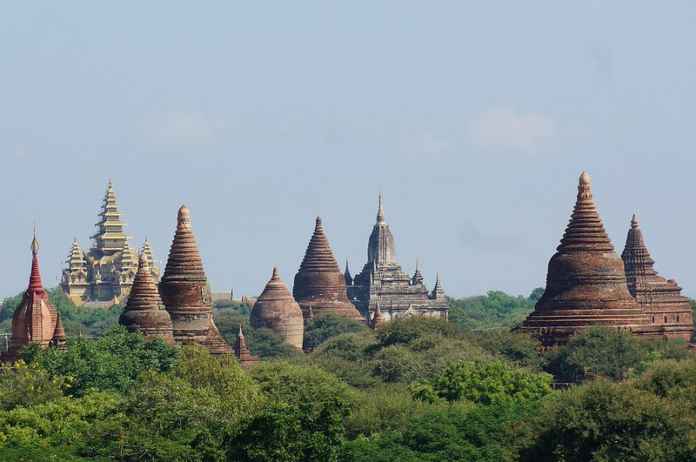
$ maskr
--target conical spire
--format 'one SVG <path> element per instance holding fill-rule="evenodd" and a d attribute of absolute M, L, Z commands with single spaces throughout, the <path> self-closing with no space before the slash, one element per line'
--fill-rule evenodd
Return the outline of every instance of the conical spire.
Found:
<path fill-rule="evenodd" d="M 32 263 L 29 283 L 28 290 L 43 290 L 41 277 L 40 273 L 38 257 L 39 245 L 36 235 L 36 227 L 35 227 L 31 244 L 32 258 Z"/>
<path fill-rule="evenodd" d="M 347 286 L 351 286 L 353 283 L 353 278 L 350 272 L 348 259 L 346 259 L 345 269 L 344 274 L 344 278 Z"/>
<path fill-rule="evenodd" d="M 329 312 L 353 319 L 364 321 L 364 319 L 355 307 L 348 299 L 347 295 L 346 282 L 344 276 L 340 271 L 338 265 L 325 234 L 321 219 L 317 216 L 314 232 L 311 238 L 301 265 L 295 277 L 293 289 L 293 296 L 302 309 L 305 319 L 309 319 L 309 305 L 313 306 L 314 314 L 318 315 L 323 312 Z"/>
<path fill-rule="evenodd" d="M 269 328 L 291 345 L 298 349 L 302 348 L 304 325 L 303 315 L 300 307 L 292 296 L 286 284 L 280 278 L 277 270 L 274 266 L 272 275 L 253 307 L 250 317 L 251 325 L 256 328 Z"/>
<path fill-rule="evenodd" d="M 247 367 L 254 364 L 258 362 L 258 358 L 252 355 L 247 346 L 245 338 L 243 333 L 241 324 L 240 323 L 238 336 L 234 348 L 234 352 L 242 367 Z"/>
<path fill-rule="evenodd" d="M 207 281 L 198 247 L 193 233 L 190 212 L 186 206 L 182 205 L 178 211 L 177 226 L 175 235 L 171 246 L 169 255 L 162 281 L 175 281 L 179 280 L 198 281 Z"/>
<path fill-rule="evenodd" d="M 436 273 L 436 278 L 435 285 L 431 293 L 431 298 L 434 299 L 440 299 L 444 298 L 445 294 L 444 290 L 441 283 L 439 276 L 439 273 Z"/>
<path fill-rule="evenodd" d="M 371 326 L 374 330 L 384 324 L 385 321 L 381 311 L 380 305 L 378 302 L 375 307 L 371 322 Z"/>
<path fill-rule="evenodd" d="M 416 265 L 414 273 L 411 280 L 411 284 L 414 285 L 418 285 L 423 283 L 424 279 L 424 278 L 420 270 L 420 264 L 419 259 L 416 259 Z"/>
<path fill-rule="evenodd" d="M 594 201 L 591 188 L 591 178 L 587 172 L 582 172 L 579 182 L 577 200 L 568 226 L 557 250 L 566 252 L 571 251 L 582 251 L 613 252 L 614 249 L 605 230 Z"/>
<path fill-rule="evenodd" d="M 332 271 L 339 272 L 338 264 L 331 249 L 329 242 L 325 234 L 321 219 L 320 217 L 316 217 L 315 228 L 309 243 L 299 271 Z"/>
<path fill-rule="evenodd" d="M 60 313 L 56 312 L 56 325 L 53 337 L 51 342 L 53 346 L 57 347 L 59 349 L 65 349 L 66 337 L 63 325 L 61 320 Z"/>
<path fill-rule="evenodd" d="M 654 262 L 645 243 L 636 213 L 631 218 L 631 226 L 627 235 L 626 245 L 622 254 L 622 258 L 624 262 L 629 283 L 629 289 L 632 284 L 631 283 L 635 284 L 635 277 L 652 276 L 658 274 L 654 269 Z"/>
<path fill-rule="evenodd" d="M 383 195 L 380 191 L 378 201 L 377 223 L 378 224 L 384 223 L 385 221 L 384 211 L 383 204 Z"/>

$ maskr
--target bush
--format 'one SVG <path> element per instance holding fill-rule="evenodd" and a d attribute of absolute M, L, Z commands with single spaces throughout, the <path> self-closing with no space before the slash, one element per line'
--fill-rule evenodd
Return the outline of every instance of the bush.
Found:
<path fill-rule="evenodd" d="M 314 349 L 327 340 L 340 334 L 362 332 L 369 328 L 363 323 L 333 314 L 326 314 L 313 319 L 306 324 L 304 335 L 304 348 L 310 350 Z"/>

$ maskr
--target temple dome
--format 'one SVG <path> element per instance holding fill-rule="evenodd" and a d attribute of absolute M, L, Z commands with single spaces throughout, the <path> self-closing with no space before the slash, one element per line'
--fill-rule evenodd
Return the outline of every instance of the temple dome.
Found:
<path fill-rule="evenodd" d="M 272 330 L 295 348 L 301 349 L 303 344 L 304 320 L 300 306 L 294 299 L 285 283 L 280 278 L 276 268 L 273 268 L 272 276 L 254 305 L 250 317 L 251 325 L 255 328 L 268 328 Z"/>

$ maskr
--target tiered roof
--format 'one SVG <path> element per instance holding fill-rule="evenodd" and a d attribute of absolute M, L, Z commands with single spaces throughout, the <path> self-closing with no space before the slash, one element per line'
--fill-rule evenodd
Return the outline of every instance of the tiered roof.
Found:
<path fill-rule="evenodd" d="M 109 180 L 106 193 L 102 205 L 102 209 L 99 215 L 101 218 L 97 224 L 98 232 L 92 237 L 95 241 L 96 249 L 105 255 L 112 255 L 122 249 L 128 238 L 124 232 L 124 228 L 125 224 L 122 222 L 111 180 Z"/>

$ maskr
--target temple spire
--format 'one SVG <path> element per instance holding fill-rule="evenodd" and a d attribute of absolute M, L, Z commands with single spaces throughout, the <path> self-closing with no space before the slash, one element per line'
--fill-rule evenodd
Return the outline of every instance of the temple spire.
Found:
<path fill-rule="evenodd" d="M 380 224 L 385 222 L 383 203 L 383 195 L 381 191 L 379 194 L 378 202 L 377 223 Z"/>
<path fill-rule="evenodd" d="M 38 257 L 39 245 L 36 234 L 36 226 L 34 226 L 32 242 L 31 243 L 32 259 L 32 263 L 28 290 L 43 290 L 42 283 L 40 272 Z"/>
<path fill-rule="evenodd" d="M 350 272 L 348 259 L 346 259 L 345 269 L 344 273 L 344 277 L 346 282 L 346 285 L 349 286 L 353 285 L 353 278 Z"/>
<path fill-rule="evenodd" d="M 439 271 L 437 274 L 436 272 L 436 278 L 435 285 L 432 291 L 431 296 L 432 299 L 440 299 L 444 298 L 445 294 L 444 290 L 441 283 L 439 275 Z"/>

